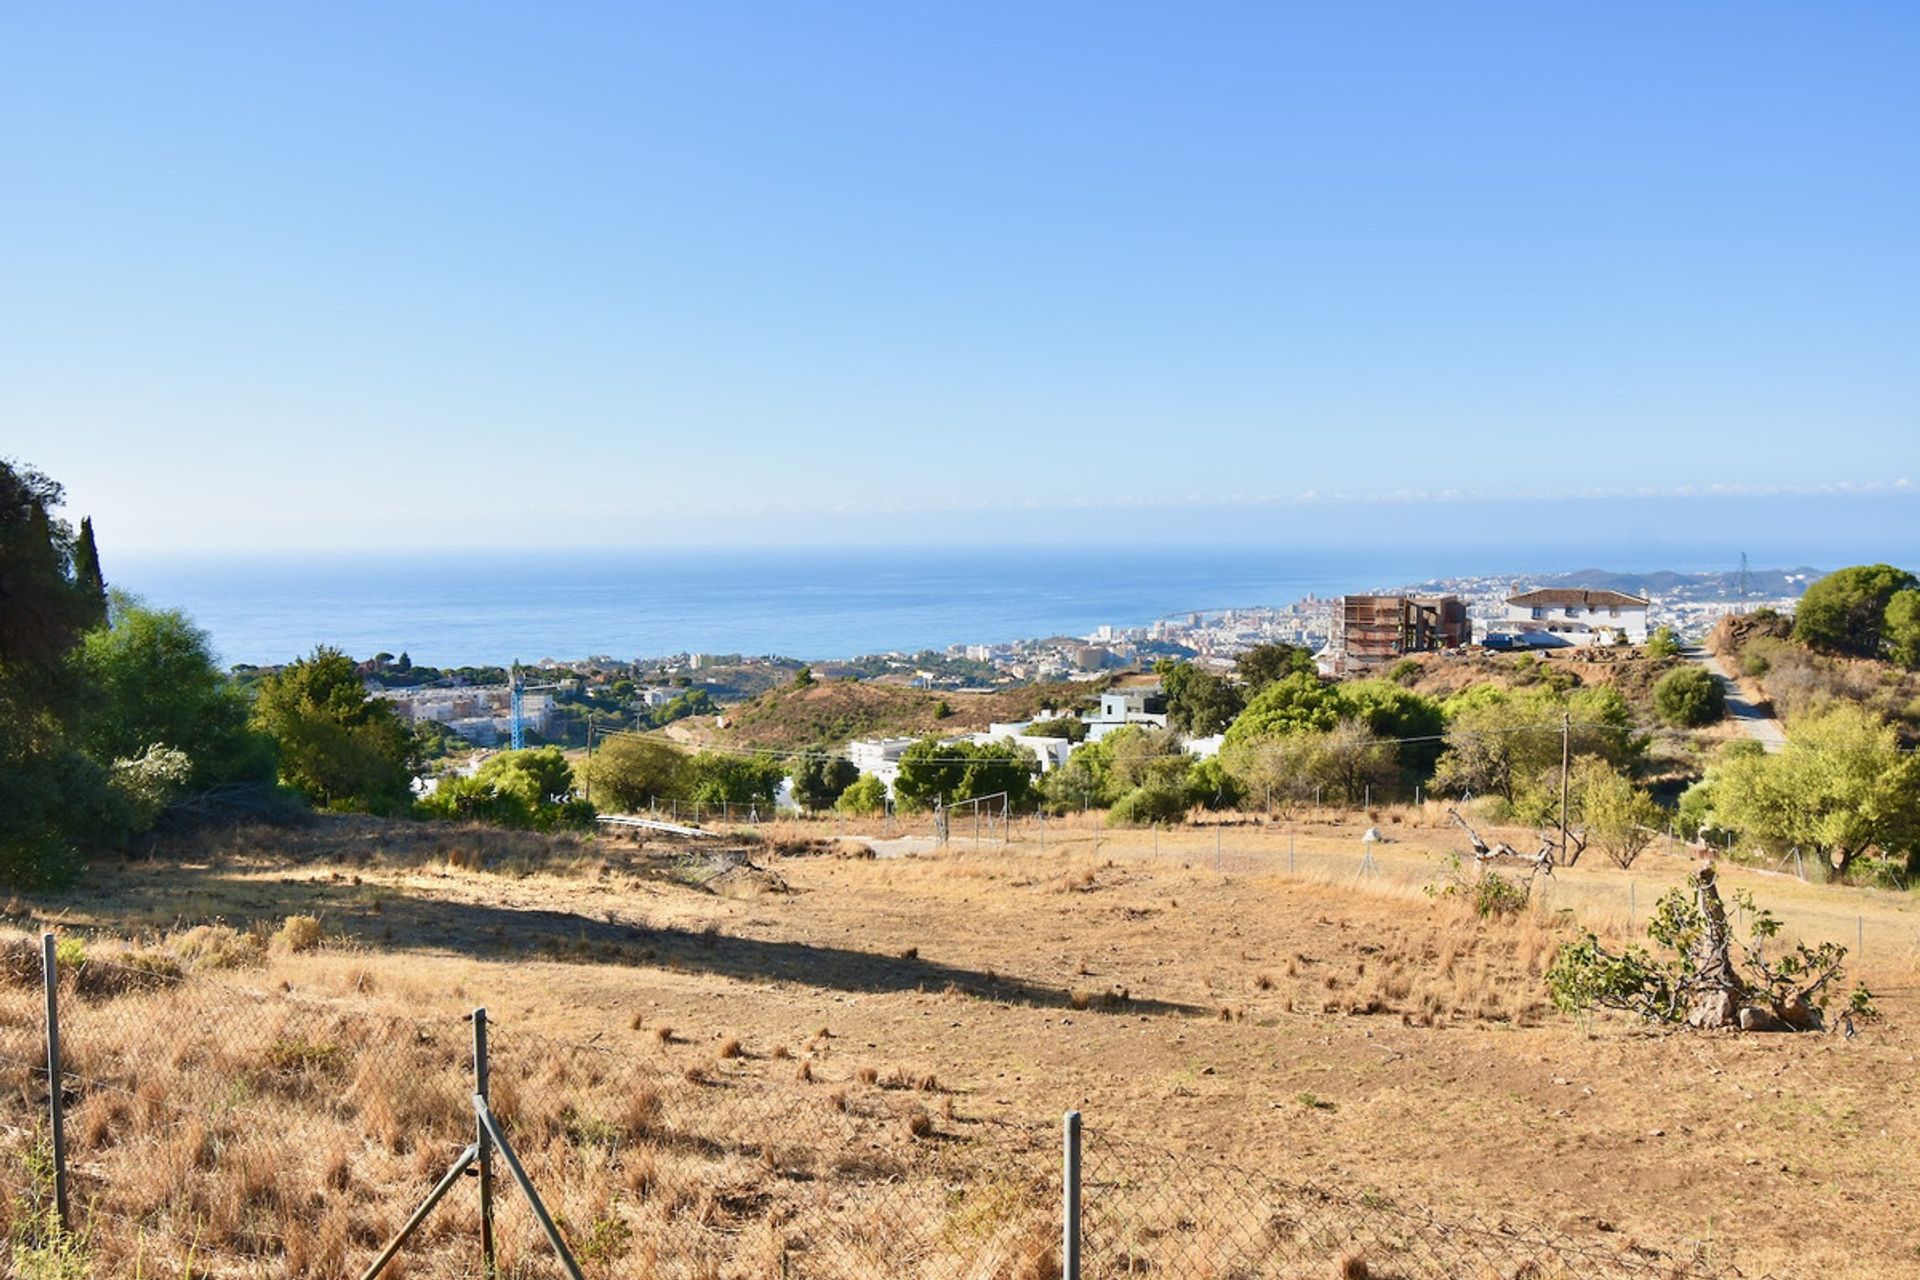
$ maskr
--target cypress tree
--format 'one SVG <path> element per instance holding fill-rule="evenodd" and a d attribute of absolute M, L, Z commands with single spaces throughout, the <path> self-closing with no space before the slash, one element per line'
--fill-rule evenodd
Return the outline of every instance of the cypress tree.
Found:
<path fill-rule="evenodd" d="M 105 585 L 90 517 L 84 517 L 81 522 L 80 530 L 74 553 L 74 578 L 77 585 L 98 595 L 104 605 Z"/>

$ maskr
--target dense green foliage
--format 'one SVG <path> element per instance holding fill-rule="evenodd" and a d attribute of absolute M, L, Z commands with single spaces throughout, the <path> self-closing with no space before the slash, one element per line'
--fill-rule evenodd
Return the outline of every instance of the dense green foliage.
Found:
<path fill-rule="evenodd" d="M 405 811 L 411 803 L 411 782 L 416 761 L 413 736 L 390 701 L 368 696 L 352 660 L 337 649 L 321 645 L 309 656 L 266 676 L 259 685 L 251 721 L 278 743 L 281 779 L 320 808 L 391 814 Z"/>
<path fill-rule="evenodd" d="M 1896 592 L 1890 597 L 1883 616 L 1883 636 L 1887 657 L 1892 661 L 1911 670 L 1920 668 L 1920 589 L 1908 588 Z"/>
<path fill-rule="evenodd" d="M 718 752 L 699 752 L 687 762 L 683 775 L 683 791 L 677 798 L 684 804 L 715 808 L 744 805 L 771 808 L 779 786 L 787 771 L 778 759 L 734 755 Z"/>
<path fill-rule="evenodd" d="M 859 771 L 849 760 L 822 752 L 809 752 L 797 758 L 793 766 L 793 794 L 796 805 L 806 810 L 818 810 L 833 807 L 844 793 L 860 776 Z"/>
<path fill-rule="evenodd" d="M 1208 736 L 1222 732 L 1241 710 L 1243 705 L 1241 690 L 1234 683 L 1190 663 L 1162 659 L 1154 668 L 1160 677 L 1170 726 L 1195 736 Z"/>
<path fill-rule="evenodd" d="M 1654 709 L 1661 719 L 1671 725 L 1689 728 L 1701 727 L 1721 720 L 1726 715 L 1726 696 L 1721 683 L 1702 667 L 1688 665 L 1668 672 L 1655 685 L 1653 692 Z"/>
<path fill-rule="evenodd" d="M 888 799 L 886 785 L 877 777 L 870 775 L 862 775 L 842 792 L 835 805 L 836 809 L 845 813 L 862 816 L 880 813 L 885 810 Z"/>
<path fill-rule="evenodd" d="M 1644 646 L 1644 654 L 1649 658 L 1667 658 L 1677 656 L 1681 650 L 1681 645 L 1671 627 L 1663 625 L 1653 630 Z"/>
<path fill-rule="evenodd" d="M 1784 749 L 1772 754 L 1744 742 L 1727 748 L 1703 781 L 1683 796 L 1681 812 L 1690 824 L 1734 832 L 1776 857 L 1796 848 L 1844 875 L 1869 850 L 1907 859 L 1910 869 L 1920 870 L 1920 758 L 1902 750 L 1896 731 L 1860 707 L 1842 707 L 1798 721 Z"/>
<path fill-rule="evenodd" d="M 605 812 L 635 813 L 658 801 L 673 801 L 682 794 L 689 763 L 686 753 L 664 738 L 619 734 L 600 744 L 588 767 L 588 781 L 598 807 Z"/>
<path fill-rule="evenodd" d="M 1007 743 L 944 743 L 930 737 L 907 748 L 900 758 L 900 771 L 894 787 L 896 799 L 903 808 L 929 809 L 940 803 L 948 804 L 1005 792 L 1014 810 L 1028 808 L 1038 763 L 1030 752 Z"/>
<path fill-rule="evenodd" d="M 1236 661 L 1235 672 L 1247 697 L 1251 698 L 1275 681 L 1291 675 L 1314 675 L 1316 671 L 1312 653 L 1304 647 L 1283 643 L 1269 643 L 1255 646 L 1241 655 Z"/>
<path fill-rule="evenodd" d="M 1920 581 L 1913 574 L 1885 563 L 1847 567 L 1821 578 L 1808 587 L 1796 609 L 1793 638 L 1814 649 L 1869 658 L 1881 657 L 1886 637 L 1887 611 L 1898 594 L 1920 588 Z M 1902 618 L 1912 606 L 1902 604 Z"/>
<path fill-rule="evenodd" d="M 1522 822 L 1544 822 L 1557 810 L 1557 780 L 1563 752 L 1573 760 L 1593 756 L 1618 769 L 1636 766 L 1648 742 L 1634 730 L 1631 714 L 1622 697 L 1612 688 L 1579 689 L 1564 695 L 1545 685 L 1509 691 L 1481 684 L 1446 700 L 1446 748 L 1433 777 L 1435 789 L 1460 795 L 1491 796 L 1498 802 L 1501 815 Z"/>
<path fill-rule="evenodd" d="M 60 485 L 41 474 L 0 460 L 0 883 L 23 885 L 66 882 L 78 871 L 86 841 L 123 835 L 130 818 L 109 784 L 108 770 L 83 750 L 76 722 L 86 694 L 84 679 L 69 658 L 84 633 L 101 622 L 106 612 L 95 555 L 91 566 L 76 563 L 78 548 L 72 529 L 55 515 L 63 496 Z"/>
<path fill-rule="evenodd" d="M 86 634 L 74 660 L 93 692 L 82 715 L 82 739 L 89 754 L 102 762 L 139 756 L 157 743 L 183 752 L 192 769 L 182 786 L 196 790 L 234 783 L 271 784 L 276 772 L 273 738 L 249 726 L 249 704 L 245 693 L 217 667 L 208 636 L 179 611 L 149 609 L 118 593 L 112 598 L 109 625 Z"/>
<path fill-rule="evenodd" d="M 446 778 L 419 806 L 423 813 L 435 817 L 474 820 L 511 828 L 548 831 L 559 829 L 591 830 L 596 812 L 591 804 L 573 795 L 573 773 L 560 749 L 552 746 L 500 753 L 489 758 L 473 776 Z"/>

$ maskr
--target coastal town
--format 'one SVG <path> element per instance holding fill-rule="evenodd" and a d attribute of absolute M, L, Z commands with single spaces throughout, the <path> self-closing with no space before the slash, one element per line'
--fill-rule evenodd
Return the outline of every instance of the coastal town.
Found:
<path fill-rule="evenodd" d="M 822 680 L 861 679 L 918 689 L 978 693 L 1030 683 L 1094 683 L 1171 658 L 1223 674 L 1256 646 L 1282 644 L 1311 652 L 1322 676 L 1358 674 L 1418 652 L 1542 649 L 1640 643 L 1661 626 L 1683 640 L 1698 640 L 1727 614 L 1766 609 L 1788 612 L 1818 570 L 1801 569 L 1733 573 L 1632 575 L 1596 571 L 1548 576 L 1445 578 L 1391 589 L 1327 597 L 1309 595 L 1292 603 L 1192 611 L 1142 622 L 1103 624 L 1080 636 L 1057 635 L 1006 641 L 959 641 L 941 650 L 899 651 L 807 663 L 785 656 L 702 652 L 624 659 L 605 654 L 572 661 L 547 657 L 520 669 L 461 668 L 421 682 L 400 678 L 388 654 L 361 663 L 369 691 L 390 701 L 414 725 L 436 725 L 476 746 L 490 747 L 521 739 L 568 741 L 567 709 L 590 697 L 616 729 L 624 711 L 656 726 L 763 692 L 784 682 L 803 666 Z"/>

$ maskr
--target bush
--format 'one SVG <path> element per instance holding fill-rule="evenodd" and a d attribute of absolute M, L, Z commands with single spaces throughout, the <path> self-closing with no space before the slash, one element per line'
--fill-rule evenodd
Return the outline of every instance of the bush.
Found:
<path fill-rule="evenodd" d="M 447 778 L 418 806 L 423 813 L 437 817 L 478 821 L 509 828 L 548 831 L 560 829 L 589 830 L 593 825 L 595 810 L 590 803 L 572 798 L 573 774 L 559 747 L 547 747 L 505 752 L 493 756 L 471 777 Z"/>
<path fill-rule="evenodd" d="M 883 781 L 872 775 L 862 775 L 842 792 L 835 804 L 837 810 L 844 813 L 863 816 L 883 812 L 887 801 L 887 790 Z"/>
<path fill-rule="evenodd" d="M 1109 810 L 1107 821 L 1109 825 L 1145 825 L 1163 822 L 1177 822 L 1184 818 L 1191 805 L 1191 799 L 1185 787 L 1156 780 L 1136 787 L 1123 795 Z"/>
<path fill-rule="evenodd" d="M 1646 642 L 1644 648 L 1645 655 L 1650 658 L 1666 658 L 1679 655 L 1681 647 L 1676 636 L 1671 627 L 1663 625 L 1653 631 Z"/>
<path fill-rule="evenodd" d="M 1719 681 L 1703 668 L 1688 666 L 1667 673 L 1655 685 L 1653 698 L 1655 711 L 1667 723 L 1683 727 L 1697 727 L 1713 723 L 1723 718 L 1726 712 L 1725 693 Z"/>
<path fill-rule="evenodd" d="M 322 935 L 321 925 L 316 917 L 304 915 L 286 916 L 282 925 L 273 936 L 271 944 L 273 950 L 288 953 L 299 953 L 311 950 L 319 945 Z"/>

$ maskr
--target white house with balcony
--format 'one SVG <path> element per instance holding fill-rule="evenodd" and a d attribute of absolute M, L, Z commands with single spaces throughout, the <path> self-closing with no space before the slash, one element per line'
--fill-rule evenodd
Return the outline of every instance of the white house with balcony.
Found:
<path fill-rule="evenodd" d="M 1606 589 L 1544 588 L 1509 595 L 1505 620 L 1493 630 L 1510 634 L 1517 643 L 1538 648 L 1644 643 L 1649 635 L 1649 599 Z"/>

